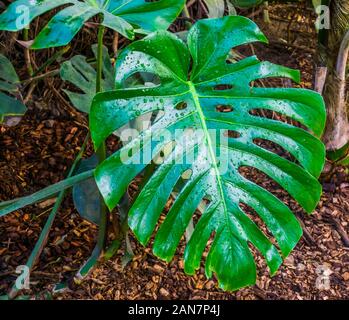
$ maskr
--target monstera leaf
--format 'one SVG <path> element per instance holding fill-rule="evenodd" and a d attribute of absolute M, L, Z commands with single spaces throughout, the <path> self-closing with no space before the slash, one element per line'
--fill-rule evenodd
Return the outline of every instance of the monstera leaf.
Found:
<path fill-rule="evenodd" d="M 232 16 L 219 19 L 208 19 L 197 22 L 188 33 L 188 46 L 174 35 L 164 31 L 151 34 L 142 40 L 133 43 L 121 53 L 117 62 L 116 91 L 98 94 L 93 101 L 90 116 L 90 127 L 95 149 L 115 130 L 120 128 L 133 119 L 148 113 L 157 111 L 162 115 L 148 128 L 97 167 L 95 174 L 95 179 L 109 209 L 113 209 L 118 203 L 132 180 L 156 157 L 163 155 L 151 177 L 146 180 L 129 213 L 129 225 L 141 243 L 146 245 L 149 241 L 171 193 L 183 176 L 188 175 L 178 195 L 157 232 L 153 245 L 154 254 L 167 261 L 171 260 L 181 239 L 199 204 L 206 201 L 206 209 L 199 217 L 191 237 L 185 248 L 184 261 L 185 271 L 191 275 L 199 268 L 202 255 L 209 245 L 209 250 L 205 265 L 208 278 L 215 272 L 222 289 L 233 290 L 256 282 L 256 266 L 248 243 L 256 247 L 266 260 L 272 275 L 276 272 L 282 261 L 296 245 L 301 236 L 302 230 L 297 220 L 287 206 L 272 194 L 245 177 L 238 171 L 242 167 L 253 167 L 265 173 L 287 191 L 310 214 L 318 203 L 321 193 L 321 186 L 317 180 L 324 163 L 325 149 L 319 138 L 324 128 L 325 120 L 325 110 L 323 100 L 317 93 L 302 89 L 253 87 L 250 82 L 269 77 L 288 77 L 299 82 L 299 72 L 267 62 L 260 62 L 255 55 L 233 63 L 227 63 L 226 59 L 231 48 L 256 41 L 266 42 L 266 38 L 252 21 L 244 17 Z M 143 72 L 156 74 L 161 84 L 150 88 L 129 88 L 125 85 L 128 78 Z M 256 113 L 256 109 L 272 110 L 302 123 L 309 131 L 283 122 L 263 117 Z M 297 161 L 290 161 L 259 145 L 257 139 L 268 140 L 280 146 L 292 155 Z M 246 208 L 252 208 L 264 222 L 277 244 L 256 225 L 246 212 Z"/>
<path fill-rule="evenodd" d="M 2 123 L 6 116 L 14 116 L 23 115 L 26 111 L 26 107 L 22 102 L 11 96 L 2 92 L 1 91 L 14 95 L 18 93 L 20 81 L 16 72 L 12 64 L 4 55 L 0 54 L 0 123 Z"/>
<path fill-rule="evenodd" d="M 81 55 L 77 55 L 62 64 L 60 70 L 60 75 L 63 80 L 72 84 L 76 87 L 80 89 L 83 93 L 74 92 L 67 90 L 63 90 L 68 96 L 74 106 L 79 110 L 83 112 L 89 113 L 92 100 L 96 93 L 96 84 L 97 72 L 93 66 L 87 62 L 87 58 Z M 112 67 L 107 48 L 103 46 L 103 60 L 102 69 L 103 77 L 101 83 L 102 91 L 108 91 L 114 89 L 114 83 L 115 71 Z M 97 43 L 91 47 L 95 57 L 97 58 Z"/>
<path fill-rule="evenodd" d="M 160 29 L 167 29 L 169 25 L 176 17 L 183 7 L 185 0 L 160 0 L 153 2 L 145 0 L 86 0 L 82 1 L 74 0 L 17 0 L 12 3 L 4 13 L 0 15 L 0 30 L 17 31 L 27 27 L 30 22 L 37 17 L 53 9 L 64 6 L 62 10 L 54 16 L 39 34 L 30 48 L 35 49 L 62 46 L 67 45 L 89 19 L 99 14 L 103 15 L 103 20 L 102 25 L 118 32 L 124 36 L 131 39 L 134 37 L 134 32 L 146 33 Z"/>

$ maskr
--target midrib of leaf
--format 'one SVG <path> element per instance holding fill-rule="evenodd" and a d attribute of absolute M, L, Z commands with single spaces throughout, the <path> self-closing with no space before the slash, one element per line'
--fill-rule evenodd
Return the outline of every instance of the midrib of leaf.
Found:
<path fill-rule="evenodd" d="M 106 10 L 107 10 L 107 8 L 110 2 L 110 0 L 106 0 L 103 5 L 103 9 Z"/>
<path fill-rule="evenodd" d="M 196 91 L 194 84 L 190 81 L 188 81 L 188 85 L 199 117 L 201 125 L 203 129 L 209 153 L 209 155 L 213 164 L 213 168 L 215 172 L 215 175 L 220 195 L 221 203 L 222 203 L 224 208 L 224 212 L 227 213 L 227 209 L 226 204 L 224 200 L 225 199 L 223 189 L 222 182 L 220 178 L 220 173 L 217 164 L 217 159 L 216 159 L 214 150 L 211 138 L 209 134 L 208 129 L 206 123 L 206 119 L 201 107 L 199 99 L 199 96 Z"/>
<path fill-rule="evenodd" d="M 99 6 L 97 2 L 95 1 L 97 0 L 87 0 L 85 1 L 93 7 L 99 8 Z"/>
<path fill-rule="evenodd" d="M 113 14 L 119 10 L 123 7 L 127 5 L 128 4 L 134 0 L 130 0 L 126 2 L 120 6 L 116 8 L 112 11 L 110 12 Z"/>

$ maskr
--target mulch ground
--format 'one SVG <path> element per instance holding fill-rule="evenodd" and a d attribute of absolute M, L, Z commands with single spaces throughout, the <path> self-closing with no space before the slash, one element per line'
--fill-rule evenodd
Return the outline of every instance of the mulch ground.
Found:
<path fill-rule="evenodd" d="M 309 216 L 279 187 L 256 170 L 245 170 L 244 174 L 275 194 L 292 208 L 304 228 L 304 236 L 275 276 L 271 278 L 262 258 L 257 255 L 256 260 L 259 268 L 257 285 L 228 294 L 218 288 L 215 279 L 206 279 L 203 266 L 193 278 L 184 274 L 182 255 L 185 242 L 181 242 L 174 260 L 169 265 L 153 256 L 150 247 L 145 248 L 139 245 L 131 233 L 130 241 L 135 257 L 123 268 L 124 244 L 114 258 L 106 262 L 100 262 L 85 280 L 78 283 L 70 283 L 70 289 L 52 296 L 51 291 L 55 284 L 71 278 L 91 253 L 97 236 L 97 228 L 80 217 L 74 208 L 71 197 L 67 196 L 52 227 L 48 242 L 31 276 L 31 289 L 24 292 L 38 299 L 50 298 L 59 299 L 349 299 L 349 240 L 347 235 L 349 228 L 349 178 L 348 169 L 338 168 L 320 177 L 325 191 L 315 212 Z M 63 179 L 82 143 L 87 131 L 87 122 L 85 117 L 72 109 L 59 90 L 62 85 L 59 79 L 42 82 L 51 89 L 35 88 L 37 95 L 30 104 L 30 109 L 18 125 L 11 127 L 0 127 L 0 199 L 5 200 L 31 193 Z M 271 41 L 269 46 L 255 45 L 240 50 L 244 54 L 256 53 L 260 58 L 302 70 L 302 87 L 311 88 L 313 63 L 315 48 L 315 32 L 308 27 L 314 18 L 309 12 L 302 12 L 294 23 L 287 8 L 279 7 L 271 10 L 272 27 L 263 26 Z M 52 206 L 53 201 L 49 200 L 15 212 L 0 219 L 0 295 L 7 293 L 15 279 L 17 266 L 24 264 L 34 246 Z M 115 150 L 119 144 L 113 137 L 108 143 L 109 150 Z M 86 155 L 91 154 L 93 148 L 89 145 Z M 286 80 L 278 83 L 285 86 L 290 85 Z M 280 16 L 286 17 L 280 22 Z"/>

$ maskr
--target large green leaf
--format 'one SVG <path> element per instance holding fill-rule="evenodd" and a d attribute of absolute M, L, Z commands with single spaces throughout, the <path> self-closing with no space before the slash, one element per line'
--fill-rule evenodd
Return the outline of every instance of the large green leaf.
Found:
<path fill-rule="evenodd" d="M 12 64 L 4 55 L 0 54 L 0 123 L 1 124 L 6 116 L 15 116 L 22 115 L 26 112 L 26 108 L 24 104 L 20 101 L 13 97 L 1 92 L 4 91 L 10 94 L 14 95 L 18 93 L 20 81 L 16 72 Z"/>
<path fill-rule="evenodd" d="M 322 97 L 310 90 L 287 88 L 261 88 L 250 85 L 255 80 L 270 77 L 288 77 L 298 82 L 299 72 L 267 62 L 260 62 L 255 55 L 228 65 L 226 59 L 231 48 L 256 41 L 266 42 L 266 38 L 254 23 L 246 18 L 236 16 L 203 20 L 196 23 L 189 32 L 187 45 L 174 35 L 167 32 L 158 32 L 132 44 L 121 53 L 117 62 L 116 91 L 98 94 L 93 101 L 90 116 L 90 127 L 95 149 L 115 130 L 120 128 L 133 119 L 149 112 L 160 111 L 164 114 L 148 128 L 97 167 L 95 174 L 96 182 L 110 210 L 117 205 L 129 184 L 161 151 L 165 154 L 164 160 L 145 184 L 130 210 L 129 217 L 130 226 L 141 243 L 147 245 L 171 193 L 184 173 L 189 175 L 156 235 L 153 247 L 155 255 L 167 261 L 171 260 L 181 239 L 198 205 L 206 198 L 208 205 L 196 224 L 184 253 L 185 271 L 191 275 L 199 268 L 201 258 L 210 238 L 214 238 L 206 260 L 206 273 L 209 277 L 215 272 L 222 288 L 232 290 L 255 283 L 256 268 L 248 243 L 252 243 L 265 258 L 273 275 L 282 262 L 281 256 L 286 257 L 297 243 L 302 232 L 298 222 L 288 207 L 271 193 L 244 177 L 238 170 L 243 166 L 253 167 L 265 173 L 287 191 L 309 214 L 317 206 L 321 193 L 321 186 L 317 180 L 324 163 L 325 149 L 319 138 L 324 128 L 325 120 L 325 109 Z M 129 88 L 125 85 L 129 77 L 142 72 L 153 73 L 159 77 L 161 84 L 151 88 Z M 289 117 L 303 124 L 309 131 L 283 122 L 262 117 L 250 112 L 256 109 L 271 110 Z M 290 161 L 258 145 L 256 138 L 273 141 L 294 156 L 298 163 Z M 256 211 L 276 240 L 280 252 L 274 244 L 250 218 L 240 204 L 244 204 Z M 224 139 L 227 133 L 235 133 Z M 169 142 L 173 147 L 168 152 Z"/>
<path fill-rule="evenodd" d="M 10 5 L 5 12 L 0 15 L 0 30 L 15 31 L 23 29 L 35 18 L 51 10 L 64 6 L 62 10 L 53 17 L 36 38 L 31 47 L 33 49 L 62 46 L 67 45 L 89 19 L 99 14 L 103 15 L 103 25 L 116 31 L 128 38 L 132 39 L 135 32 L 145 33 L 161 29 L 167 29 L 169 25 L 176 17 L 182 9 L 186 0 L 159 0 L 155 2 L 144 0 L 86 0 L 82 1 L 74 0 L 17 0 Z"/>

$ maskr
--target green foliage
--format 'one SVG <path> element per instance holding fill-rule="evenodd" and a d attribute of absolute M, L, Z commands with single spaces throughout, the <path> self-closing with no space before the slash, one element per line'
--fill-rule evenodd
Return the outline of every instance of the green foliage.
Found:
<path fill-rule="evenodd" d="M 70 60 L 63 63 L 60 69 L 60 75 L 63 80 L 72 84 L 82 91 L 84 93 L 78 93 L 67 90 L 63 90 L 68 96 L 74 106 L 79 110 L 83 112 L 89 113 L 92 100 L 96 93 L 96 86 L 97 72 L 93 66 L 87 62 L 87 58 L 81 55 L 77 55 Z M 107 48 L 103 46 L 103 58 L 102 73 L 103 77 L 101 83 L 102 91 L 108 91 L 114 89 L 114 83 L 115 71 L 110 60 Z M 96 44 L 92 46 L 92 50 L 96 59 L 97 59 L 97 46 Z"/>
<path fill-rule="evenodd" d="M 162 29 L 167 29 L 170 24 L 182 10 L 185 0 L 161 0 L 154 2 L 139 0 L 128 1 L 124 0 L 86 0 L 82 1 L 74 0 L 17 0 L 10 5 L 5 12 L 0 15 L 0 30 L 14 31 L 18 31 L 28 26 L 31 21 L 37 17 L 47 12 L 60 7 L 65 6 L 62 10 L 53 17 L 36 38 L 31 46 L 32 49 L 38 49 L 61 46 L 67 45 L 88 20 L 97 15 L 103 15 L 102 25 L 118 32 L 129 39 L 134 39 L 134 32 L 145 33 Z"/>
<path fill-rule="evenodd" d="M 184 174 L 190 174 L 156 234 L 153 247 L 154 254 L 167 261 L 171 260 L 182 236 L 201 201 L 206 200 L 207 206 L 196 225 L 184 253 L 185 271 L 191 275 L 199 268 L 202 255 L 210 238 L 214 237 L 206 262 L 206 273 L 209 278 L 215 272 L 222 288 L 230 291 L 256 282 L 256 265 L 247 243 L 252 243 L 264 256 L 272 274 L 276 272 L 282 261 L 296 245 L 302 233 L 300 225 L 288 207 L 268 191 L 242 176 L 238 170 L 243 166 L 254 167 L 265 173 L 279 184 L 309 213 L 313 211 L 321 196 L 321 187 L 317 179 L 324 165 L 325 149 L 319 138 L 323 131 L 325 123 L 325 108 L 321 96 L 309 90 L 288 88 L 263 88 L 250 86 L 252 81 L 269 77 L 287 77 L 299 82 L 299 72 L 267 62 L 260 62 L 255 55 L 227 65 L 226 58 L 232 48 L 255 41 L 267 42 L 266 38 L 253 22 L 243 17 L 226 17 L 221 19 L 210 19 L 198 21 L 189 32 L 187 45 L 174 35 L 164 31 L 154 33 L 143 39 L 132 44 L 121 53 L 117 62 L 116 91 L 98 94 L 93 101 L 90 116 L 90 129 L 96 150 L 110 134 L 134 119 L 150 112 L 163 112 L 162 116 L 130 142 L 98 166 L 95 172 L 96 182 L 110 210 L 117 205 L 132 180 L 160 153 L 164 153 L 163 161 L 149 178 L 135 200 L 129 213 L 129 224 L 142 245 L 148 243 L 171 193 Z M 140 73 L 152 73 L 160 79 L 160 85 L 135 89 L 127 87 L 128 78 Z M 272 110 L 302 123 L 310 132 L 283 122 L 257 116 L 250 112 L 256 109 Z M 254 209 L 275 238 L 281 253 L 270 240 L 246 214 L 240 204 L 244 204 Z M 294 156 L 298 163 L 292 162 L 256 144 L 256 138 L 273 141 Z M 227 144 L 223 144 L 210 134 L 210 130 L 236 133 L 235 137 L 227 138 Z M 187 155 L 190 150 L 196 155 L 192 162 L 178 163 L 178 159 Z M 216 155 L 223 150 L 228 168 L 227 172 L 221 170 L 222 160 Z M 230 112 L 219 112 L 221 106 L 228 108 Z M 152 150 L 151 157 L 146 158 L 148 149 Z M 162 136 L 164 128 L 171 134 Z"/>
<path fill-rule="evenodd" d="M 0 123 L 4 122 L 4 117 L 9 116 L 15 116 L 22 115 L 26 112 L 26 108 L 24 104 L 15 98 L 7 94 L 17 95 L 19 91 L 19 87 L 20 81 L 18 76 L 12 64 L 4 55 L 0 54 Z M 2 92 L 8 93 L 6 94 Z"/>

